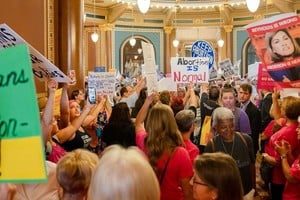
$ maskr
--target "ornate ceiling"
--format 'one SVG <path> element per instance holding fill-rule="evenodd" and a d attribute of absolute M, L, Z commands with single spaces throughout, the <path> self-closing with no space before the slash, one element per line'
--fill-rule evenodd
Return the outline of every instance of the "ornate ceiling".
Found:
<path fill-rule="evenodd" d="M 99 25 L 107 24 L 115 26 L 130 27 L 174 27 L 177 29 L 179 37 L 188 37 L 192 39 L 193 35 L 205 34 L 208 37 L 216 38 L 216 33 L 220 27 L 225 29 L 234 26 L 243 26 L 250 23 L 269 16 L 280 13 L 294 12 L 300 10 L 300 0 L 261 0 L 259 8 L 255 13 L 249 12 L 246 5 L 246 0 L 227 0 L 223 1 L 217 0 L 151 0 L 151 4 L 148 12 L 145 14 L 140 13 L 136 4 L 136 0 L 84 0 L 85 4 L 84 13 L 85 11 L 86 17 L 85 26 L 90 26 L 96 23 Z M 189 32 L 188 36 L 186 32 L 187 28 Z"/>

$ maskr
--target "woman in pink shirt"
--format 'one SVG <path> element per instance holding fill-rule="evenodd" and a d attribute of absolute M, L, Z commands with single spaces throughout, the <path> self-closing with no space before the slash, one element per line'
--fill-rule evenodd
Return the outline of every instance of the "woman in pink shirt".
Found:
<path fill-rule="evenodd" d="M 186 200 L 193 199 L 192 188 L 189 182 L 193 175 L 192 163 L 189 155 L 187 151 L 184 147 L 184 143 L 176 124 L 176 122 L 172 111 L 170 107 L 159 102 L 157 103 L 149 110 L 149 108 L 154 98 L 155 93 L 147 98 L 136 118 L 136 140 L 137 146 L 143 150 L 148 157 L 149 161 L 157 176 L 160 184 L 161 196 L 161 200 Z M 146 124 L 144 129 L 144 121 L 146 118 L 148 112 Z"/>
<path fill-rule="evenodd" d="M 300 99 L 296 97 L 284 97 L 281 108 L 281 113 L 285 116 L 286 120 L 285 126 L 281 128 L 281 129 L 271 136 L 265 148 L 265 152 L 267 152 L 263 154 L 263 159 L 267 162 L 274 166 L 272 174 L 271 188 L 271 192 L 272 200 L 282 200 L 282 196 L 285 183 L 286 179 L 284 175 L 283 170 L 280 164 L 280 154 L 275 150 L 276 144 L 280 143 L 283 141 L 289 142 L 291 149 L 291 153 L 295 153 L 294 151 L 297 147 L 299 145 L 299 141 L 297 139 L 296 129 L 298 125 L 297 119 L 300 114 Z"/>
<path fill-rule="evenodd" d="M 280 145 L 280 143 L 276 143 L 276 149 L 279 154 L 280 154 L 281 160 L 281 164 L 286 181 L 287 179 L 283 193 L 283 200 L 299 200 L 300 198 L 300 194 L 299 190 L 300 186 L 300 151 L 299 153 L 300 147 L 300 143 L 298 143 L 297 149 L 298 151 L 297 155 L 298 154 L 296 159 L 295 160 L 292 154 L 291 147 L 291 145 L 286 141 L 282 141 Z M 299 115 L 298 120 L 297 136 L 298 141 L 300 141 L 300 117 Z M 291 167 L 290 163 L 292 163 Z"/>

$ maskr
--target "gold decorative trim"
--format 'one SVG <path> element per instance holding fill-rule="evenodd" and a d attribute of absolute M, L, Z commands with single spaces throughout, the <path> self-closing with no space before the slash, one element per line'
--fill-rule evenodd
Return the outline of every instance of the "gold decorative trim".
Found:
<path fill-rule="evenodd" d="M 54 0 L 47 0 L 46 5 L 47 3 L 47 29 L 46 27 L 47 33 L 47 58 L 53 63 L 54 63 L 55 57 L 54 39 Z"/>

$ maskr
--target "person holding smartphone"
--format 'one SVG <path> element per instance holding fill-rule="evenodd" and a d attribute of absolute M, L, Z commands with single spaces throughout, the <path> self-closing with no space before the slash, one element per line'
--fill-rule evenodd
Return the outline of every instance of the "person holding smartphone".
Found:
<path fill-rule="evenodd" d="M 67 93 L 68 86 L 66 83 L 63 88 L 61 99 L 60 110 L 61 114 L 60 119 L 59 129 L 52 138 L 55 142 L 59 144 L 67 151 L 71 151 L 75 149 L 82 148 L 87 148 L 92 140 L 91 137 L 84 127 L 86 127 L 96 119 L 98 114 L 103 107 L 105 102 L 105 98 L 100 98 L 99 103 L 91 104 L 90 101 L 87 101 L 81 112 L 80 105 L 74 100 L 69 101 Z"/>

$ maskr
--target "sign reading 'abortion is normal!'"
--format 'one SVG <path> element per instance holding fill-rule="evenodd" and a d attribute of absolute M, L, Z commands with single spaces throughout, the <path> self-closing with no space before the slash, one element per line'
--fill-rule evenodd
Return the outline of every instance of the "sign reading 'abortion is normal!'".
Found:
<path fill-rule="evenodd" d="M 171 76 L 174 82 L 179 83 L 197 83 L 208 82 L 209 76 L 209 58 L 205 57 L 172 57 L 171 60 Z"/>

